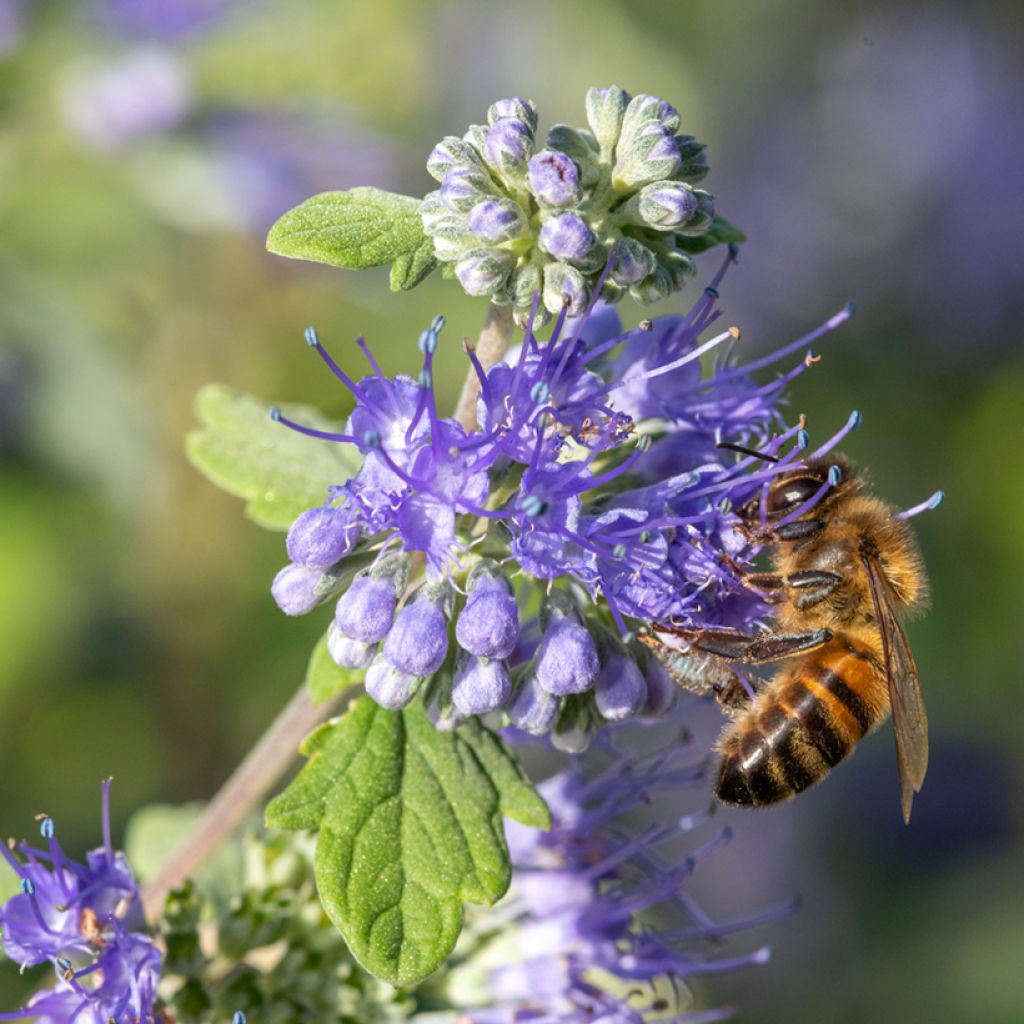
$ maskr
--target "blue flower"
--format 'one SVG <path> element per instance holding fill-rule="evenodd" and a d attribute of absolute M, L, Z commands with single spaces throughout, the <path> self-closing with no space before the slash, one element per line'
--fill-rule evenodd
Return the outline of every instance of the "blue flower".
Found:
<path fill-rule="evenodd" d="M 48 817 L 41 818 L 40 831 L 47 848 L 38 850 L 23 842 L 0 850 L 20 881 L 20 891 L 0 908 L 4 952 L 10 958 L 25 967 L 51 961 L 57 974 L 56 988 L 37 994 L 23 1010 L 0 1016 L 0 1020 L 30 1017 L 62 1024 L 72 1020 L 96 1024 L 106 1024 L 111 1020 L 151 1022 L 162 955 L 142 931 L 144 924 L 138 886 L 123 854 L 113 849 L 110 836 L 108 779 L 103 784 L 103 846 L 87 854 L 84 863 L 68 858 L 56 838 L 54 822 Z"/>
<path fill-rule="evenodd" d="M 726 828 L 681 857 L 666 855 L 680 839 L 706 824 L 710 810 L 664 824 L 650 823 L 652 795 L 701 780 L 702 766 L 680 763 L 687 753 L 674 742 L 671 749 L 642 756 L 613 752 L 597 775 L 585 775 L 580 762 L 539 786 L 553 814 L 553 827 L 547 833 L 509 822 L 506 827 L 514 871 L 502 932 L 466 943 L 463 962 L 452 970 L 444 989 L 472 1024 L 514 1024 L 527 1021 L 644 1023 L 651 1020 L 712 1021 L 733 1016 L 729 1008 L 695 1012 L 687 979 L 765 962 L 771 954 L 767 947 L 732 955 L 724 937 L 791 912 L 792 900 L 744 919 L 717 925 L 699 907 L 686 887 L 698 865 L 730 840 Z M 637 835 L 636 815 L 647 816 L 648 826 Z"/>
<path fill-rule="evenodd" d="M 374 373 L 355 382 L 332 360 L 311 328 L 306 337 L 357 403 L 342 434 L 323 434 L 275 416 L 291 428 L 355 445 L 365 456 L 356 476 L 333 487 L 324 505 L 301 515 L 288 535 L 289 564 L 271 588 L 283 611 L 301 614 L 336 593 L 348 557 L 369 562 L 339 600 L 329 650 L 345 667 L 369 666 L 368 690 L 388 707 L 403 706 L 423 688 L 445 723 L 499 708 L 528 733 L 554 732 L 557 744 L 581 750 L 606 721 L 664 712 L 671 703 L 663 679 L 634 638 L 640 627 L 653 622 L 699 627 L 758 628 L 769 607 L 742 577 L 761 545 L 733 511 L 781 471 L 800 460 L 808 438 L 802 422 L 787 426 L 779 410 L 788 384 L 814 363 L 808 345 L 850 316 L 847 308 L 806 336 L 744 367 L 731 355 L 739 330 L 708 331 L 721 316 L 718 291 L 732 259 L 732 252 L 689 312 L 624 331 L 613 309 L 599 305 L 577 320 L 564 307 L 546 343 L 530 327 L 500 363 L 485 370 L 468 349 L 479 383 L 475 430 L 437 413 L 432 367 L 444 321 L 439 316 L 419 338 L 423 364 L 417 377 L 386 378 L 360 340 Z M 797 353 L 795 366 L 765 383 L 751 374 Z M 723 439 L 763 452 L 776 462 L 737 457 L 718 446 Z M 425 557 L 426 577 L 410 577 L 417 551 Z M 845 436 L 846 428 L 818 450 L 826 450 Z M 714 351 L 718 357 L 707 370 L 702 360 Z"/>

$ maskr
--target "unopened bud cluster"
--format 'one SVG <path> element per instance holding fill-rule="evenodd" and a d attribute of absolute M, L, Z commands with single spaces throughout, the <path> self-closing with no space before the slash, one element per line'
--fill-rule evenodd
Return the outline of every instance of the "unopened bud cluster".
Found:
<path fill-rule="evenodd" d="M 582 313 L 600 283 L 600 298 L 614 303 L 628 292 L 637 302 L 651 303 L 680 288 L 694 269 L 687 242 L 707 233 L 714 215 L 712 195 L 692 186 L 708 173 L 704 146 L 691 136 L 678 134 L 681 118 L 673 106 L 648 94 L 633 96 L 615 87 L 590 89 L 585 100 L 589 130 L 555 124 L 542 146 L 537 137 L 537 110 L 530 100 L 504 99 L 489 107 L 486 125 L 472 125 L 462 138 L 448 136 L 433 149 L 426 167 L 441 187 L 425 197 L 421 210 L 426 233 L 433 239 L 436 257 L 451 268 L 468 295 L 489 297 L 497 305 L 512 305 L 521 326 L 529 315 L 535 293 L 541 294 L 541 317 L 567 308 L 573 316 Z"/>

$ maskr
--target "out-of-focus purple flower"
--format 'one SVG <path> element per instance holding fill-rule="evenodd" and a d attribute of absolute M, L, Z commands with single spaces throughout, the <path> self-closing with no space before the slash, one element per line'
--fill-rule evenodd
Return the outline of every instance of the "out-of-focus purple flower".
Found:
<path fill-rule="evenodd" d="M 0 6 L 0 58 L 14 51 L 20 42 L 26 27 L 27 0 L 5 0 Z"/>
<path fill-rule="evenodd" d="M 202 33 L 218 26 L 230 15 L 244 10 L 245 5 L 235 0 L 90 0 L 99 27 L 112 34 L 159 40 L 176 40 Z"/>
<path fill-rule="evenodd" d="M 518 1024 L 526 1021 L 643 1024 L 657 1020 L 706 1022 L 731 1018 L 733 1009 L 695 1010 L 689 979 L 767 962 L 772 952 L 767 946 L 734 954 L 724 936 L 782 917 L 793 909 L 793 902 L 768 908 L 746 920 L 717 924 L 703 911 L 687 887 L 696 868 L 730 840 L 729 829 L 722 830 L 683 856 L 666 859 L 665 849 L 678 849 L 678 840 L 706 823 L 708 811 L 663 825 L 655 822 L 637 835 L 636 815 L 650 816 L 651 794 L 701 780 L 702 766 L 681 764 L 678 746 L 672 753 L 659 752 L 640 757 L 618 754 L 595 776 L 588 778 L 578 766 L 540 785 L 553 814 L 553 828 L 545 833 L 510 822 L 506 831 L 514 868 L 513 884 L 504 903 L 508 916 L 500 935 L 473 944 L 473 924 L 462 961 L 445 981 L 445 991 L 472 1024 Z M 630 814 L 631 829 L 623 830 L 617 819 Z"/>
<path fill-rule="evenodd" d="M 72 66 L 66 73 L 61 92 L 61 102 L 65 118 L 71 128 L 89 144 L 102 149 L 114 149 L 146 136 L 167 132 L 181 123 L 190 110 L 192 101 L 192 88 L 189 74 L 178 56 L 167 50 L 150 47 L 127 52 L 93 66 Z"/>
<path fill-rule="evenodd" d="M 103 846 L 87 854 L 84 863 L 70 859 L 58 843 L 54 822 L 48 817 L 41 818 L 40 831 L 47 848 L 37 849 L 22 842 L 0 850 L 20 881 L 20 891 L 0 908 L 4 954 L 24 967 L 50 961 L 58 974 L 55 988 L 36 994 L 23 1010 L 0 1016 L 4 1020 L 31 1017 L 56 1024 L 74 1021 L 105 1024 L 112 1020 L 154 1022 L 154 1006 L 162 956 L 149 937 L 139 931 L 144 925 L 138 887 L 124 855 L 113 849 L 110 835 L 108 778 L 103 785 Z"/>
<path fill-rule="evenodd" d="M 326 435 L 283 420 L 287 426 L 357 446 L 366 458 L 353 479 L 334 487 L 328 505 L 362 536 L 352 556 L 375 558 L 374 576 L 391 559 L 422 551 L 428 572 L 393 622 L 390 617 L 401 592 L 359 581 L 340 602 L 335 624 L 341 633 L 362 644 L 383 643 L 382 663 L 372 669 L 371 691 L 393 706 L 406 702 L 427 677 L 440 709 L 453 705 L 463 715 L 503 708 L 525 732 L 549 732 L 563 749 L 582 750 L 606 721 L 665 712 L 673 701 L 671 688 L 635 642 L 635 633 L 650 623 L 757 630 L 769 608 L 742 576 L 760 548 L 733 510 L 799 459 L 808 440 L 802 424 L 786 426 L 779 407 L 788 383 L 810 367 L 809 344 L 850 316 L 849 307 L 804 337 L 744 368 L 727 355 L 739 332 L 734 327 L 703 339 L 720 315 L 718 300 L 728 258 L 691 311 L 624 332 L 613 310 L 599 307 L 581 321 L 561 317 L 549 342 L 543 344 L 531 329 L 505 359 L 485 372 L 474 360 L 480 387 L 474 431 L 438 414 L 432 380 L 443 319 L 439 318 L 419 337 L 423 363 L 418 378 L 384 378 L 379 371 L 354 382 L 334 363 L 312 331 L 307 339 L 357 401 L 344 433 Z M 323 571 L 292 566 L 284 569 L 272 589 L 285 610 L 300 611 L 324 598 L 338 567 Z M 796 366 L 762 385 L 750 373 L 796 355 Z M 764 452 L 768 459 L 736 458 L 717 446 L 722 438 Z M 342 664 L 364 663 L 370 650 L 343 646 L 335 638 L 333 646 Z M 541 631 L 534 649 L 520 652 L 519 636 L 539 614 Z M 704 374 L 701 357 L 724 346 L 727 353 Z M 460 652 L 448 663 L 450 620 Z M 817 452 L 835 445 L 857 423 L 853 420 Z"/>

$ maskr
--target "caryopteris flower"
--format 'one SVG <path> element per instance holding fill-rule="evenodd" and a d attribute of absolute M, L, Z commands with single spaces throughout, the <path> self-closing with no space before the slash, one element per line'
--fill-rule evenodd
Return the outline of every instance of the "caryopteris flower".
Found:
<path fill-rule="evenodd" d="M 688 314 L 656 320 L 624 332 L 613 309 L 599 306 L 584 318 L 570 321 L 564 308 L 547 343 L 530 327 L 505 360 L 485 371 L 469 348 L 480 386 L 474 430 L 438 414 L 433 385 L 433 359 L 444 321 L 439 316 L 419 340 L 424 363 L 418 377 L 384 377 L 360 338 L 373 372 L 356 382 L 333 361 L 311 328 L 306 339 L 351 393 L 356 404 L 343 434 L 325 434 L 273 415 L 288 427 L 357 446 L 365 458 L 355 476 L 332 487 L 323 505 L 298 517 L 287 539 L 293 563 L 281 571 L 271 588 L 281 609 L 295 615 L 341 593 L 327 643 L 339 665 L 367 669 L 367 689 L 384 707 L 402 707 L 424 688 L 439 725 L 452 725 L 465 716 L 503 709 L 511 723 L 532 734 L 549 733 L 562 749 L 582 750 L 603 722 L 665 712 L 676 691 L 634 635 L 650 622 L 700 627 L 755 628 L 768 608 L 742 572 L 760 548 L 732 510 L 801 456 L 809 440 L 802 423 L 787 427 L 778 410 L 788 382 L 812 365 L 808 344 L 849 317 L 847 308 L 804 337 L 742 368 L 730 354 L 739 332 L 734 328 L 699 340 L 720 315 L 717 292 L 732 255 Z M 798 351 L 801 358 L 787 373 L 761 384 L 750 375 Z M 735 457 L 716 446 L 722 438 L 764 451 L 778 462 Z M 701 357 L 715 348 L 719 358 L 703 373 Z M 857 421 L 853 420 L 817 453 L 836 444 Z"/>
<path fill-rule="evenodd" d="M 694 1012 L 688 978 L 765 962 L 771 954 L 767 946 L 735 956 L 724 937 L 787 914 L 793 903 L 772 907 L 745 919 L 716 925 L 686 889 L 698 865 L 730 839 L 728 828 L 705 840 L 685 857 L 662 855 L 666 846 L 676 851 L 680 838 L 706 824 L 709 811 L 637 832 L 637 814 L 649 817 L 652 795 L 701 779 L 702 766 L 681 764 L 681 747 L 673 742 L 672 749 L 643 757 L 616 754 L 597 775 L 587 778 L 578 764 L 539 786 L 553 813 L 553 828 L 545 833 L 510 822 L 505 828 L 515 870 L 500 932 L 482 917 L 480 934 L 472 925 L 460 961 L 443 983 L 445 994 L 472 1024 L 516 1024 L 520 1022 L 645 1024 L 650 1021 L 708 1022 L 732 1017 L 730 1008 Z"/>
<path fill-rule="evenodd" d="M 2 847 L 3 855 L 20 880 L 20 891 L 0 908 L 4 953 L 10 958 L 25 967 L 51 961 L 58 979 L 54 988 L 37 994 L 23 1010 L 0 1015 L 0 1021 L 33 1018 L 45 1021 L 107 1024 L 111 1021 L 153 1022 L 156 986 L 160 976 L 161 954 L 149 937 L 140 931 L 144 926 L 138 887 L 124 855 L 113 849 L 110 836 L 108 779 L 103 784 L 103 846 L 87 854 L 84 863 L 69 859 L 57 841 L 53 819 L 42 816 L 39 830 L 46 843 L 45 849 L 34 848 L 23 842 Z"/>
<path fill-rule="evenodd" d="M 472 125 L 462 138 L 446 137 L 432 151 L 426 167 L 441 186 L 423 200 L 422 213 L 425 232 L 433 239 L 437 258 L 451 269 L 469 295 L 487 296 L 498 305 L 512 305 L 517 322 L 525 324 L 535 291 L 544 297 L 539 321 L 567 306 L 573 315 L 581 314 L 595 293 L 613 303 L 628 291 L 638 302 L 653 302 L 679 288 L 695 270 L 689 253 L 713 225 L 713 196 L 693 185 L 708 173 L 704 146 L 688 135 L 679 135 L 680 116 L 672 106 L 650 95 L 631 95 L 616 87 L 589 90 L 586 102 L 589 130 L 555 125 L 542 146 L 537 139 L 537 110 L 529 100 L 500 100 L 488 109 L 487 125 Z M 600 274 L 611 259 L 610 275 Z"/>

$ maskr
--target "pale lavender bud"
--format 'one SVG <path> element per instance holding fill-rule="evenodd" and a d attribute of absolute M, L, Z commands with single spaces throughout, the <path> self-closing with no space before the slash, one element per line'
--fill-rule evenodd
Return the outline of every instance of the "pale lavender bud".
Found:
<path fill-rule="evenodd" d="M 680 122 L 679 112 L 672 105 L 656 97 L 645 94 L 639 94 L 630 101 L 624 113 L 621 128 L 621 138 L 629 144 L 650 124 L 655 124 L 663 128 L 671 135 L 678 129 Z"/>
<path fill-rule="evenodd" d="M 552 208 L 564 207 L 574 205 L 580 199 L 581 193 L 578 168 L 571 158 L 564 153 L 552 150 L 544 150 L 532 157 L 528 164 L 528 178 L 529 188 L 541 206 Z"/>
<path fill-rule="evenodd" d="M 611 255 L 612 262 L 609 276 L 615 282 L 625 287 L 638 283 L 652 273 L 656 265 L 656 257 L 652 251 L 636 239 L 629 237 L 623 237 L 614 244 Z"/>
<path fill-rule="evenodd" d="M 596 239 L 588 224 L 576 213 L 563 213 L 548 219 L 543 223 L 540 234 L 540 247 L 557 259 L 572 262 L 577 262 L 585 258 L 593 247 Z"/>
<path fill-rule="evenodd" d="M 460 646 L 469 653 L 484 658 L 507 658 L 514 650 L 519 634 L 519 621 L 517 604 L 506 583 L 498 578 L 485 576 L 480 578 L 470 593 L 465 607 L 456 621 L 456 637 Z"/>
<path fill-rule="evenodd" d="M 508 708 L 508 714 L 511 724 L 533 735 L 543 735 L 551 731 L 557 721 L 561 708 L 561 701 L 545 690 L 535 679 L 529 678 L 516 694 Z"/>
<path fill-rule="evenodd" d="M 638 195 L 638 211 L 641 218 L 646 224 L 660 230 L 670 230 L 679 228 L 691 221 L 698 211 L 698 200 L 692 188 L 680 182 L 668 181 L 660 181 L 645 186 Z"/>
<path fill-rule="evenodd" d="M 361 533 L 361 524 L 345 509 L 325 506 L 311 509 L 301 514 L 293 523 L 287 535 L 286 547 L 289 558 L 294 562 L 311 568 L 326 568 L 335 564 L 351 551 Z"/>
<path fill-rule="evenodd" d="M 543 273 L 543 299 L 545 307 L 552 313 L 558 313 L 565 305 L 572 317 L 583 314 L 589 300 L 590 294 L 585 278 L 578 270 L 563 263 L 552 263 L 545 266 Z"/>
<path fill-rule="evenodd" d="M 454 136 L 448 136 L 435 146 L 430 155 L 426 166 L 428 171 L 438 182 L 442 181 L 447 171 L 456 166 L 482 169 L 479 156 L 475 149 L 469 142 Z"/>
<path fill-rule="evenodd" d="M 714 198 L 704 190 L 694 189 L 693 194 L 697 205 L 694 214 L 688 222 L 676 229 L 680 234 L 690 236 L 704 235 L 711 226 L 714 216 Z"/>
<path fill-rule="evenodd" d="M 377 643 L 365 643 L 351 638 L 343 634 L 333 622 L 327 632 L 327 648 L 332 660 L 342 668 L 357 669 L 366 668 L 372 661 L 377 649 Z"/>
<path fill-rule="evenodd" d="M 453 211 L 442 201 L 439 190 L 425 196 L 420 208 L 420 213 L 425 233 L 434 238 L 445 240 L 453 240 L 469 234 L 468 223 L 464 215 Z"/>
<path fill-rule="evenodd" d="M 411 676 L 427 676 L 437 671 L 444 662 L 448 647 L 447 622 L 441 599 L 425 593 L 408 602 L 399 613 L 387 635 L 384 645 L 383 653 L 389 664 L 401 672 Z"/>
<path fill-rule="evenodd" d="M 505 661 L 495 658 L 480 658 L 468 657 L 455 673 L 452 692 L 452 700 L 456 709 L 464 715 L 484 714 L 503 706 L 510 696 L 512 687 L 510 676 Z"/>
<path fill-rule="evenodd" d="M 452 211 L 464 213 L 471 209 L 483 198 L 487 197 L 491 191 L 491 183 L 485 172 L 457 165 L 446 172 L 441 184 L 440 195 L 442 202 Z"/>
<path fill-rule="evenodd" d="M 397 669 L 387 661 L 385 657 L 377 657 L 366 671 L 365 682 L 366 692 L 382 707 L 392 710 L 398 710 L 408 705 L 415 695 L 421 680 L 415 676 L 407 674 Z"/>
<path fill-rule="evenodd" d="M 613 184 L 620 188 L 633 188 L 652 182 L 672 177 L 681 163 L 678 145 L 671 132 L 655 121 L 643 126 L 638 135 L 627 145 L 620 144 L 618 158 L 612 173 Z"/>
<path fill-rule="evenodd" d="M 620 720 L 635 714 L 643 708 L 647 695 L 644 677 L 637 665 L 631 658 L 616 651 L 609 651 L 594 686 L 597 709 L 609 721 Z"/>
<path fill-rule="evenodd" d="M 522 176 L 533 147 L 533 136 L 528 123 L 513 117 L 502 117 L 493 123 L 487 133 L 483 146 L 484 159 L 499 174 L 516 178 Z"/>
<path fill-rule="evenodd" d="M 616 143 L 619 137 L 624 114 L 630 101 L 629 93 L 613 85 L 607 88 L 591 88 L 586 95 L 586 116 L 594 135 L 601 147 L 610 150 Z"/>
<path fill-rule="evenodd" d="M 569 616 L 556 619 L 549 625 L 543 637 L 536 656 L 535 675 L 540 685 L 550 693 L 559 696 L 584 692 L 591 688 L 600 670 L 598 655 L 594 639 L 586 628 Z"/>
<path fill-rule="evenodd" d="M 383 639 L 391 628 L 397 601 L 397 596 L 393 582 L 386 578 L 375 578 L 371 574 L 356 579 L 349 588 L 339 599 L 336 607 L 335 622 L 341 633 L 350 638 L 365 643 L 376 643 Z"/>
<path fill-rule="evenodd" d="M 511 118 L 520 120 L 527 125 L 532 136 L 536 131 L 538 120 L 538 113 L 535 104 L 531 101 L 518 98 L 509 98 L 497 101 L 489 107 L 487 116 L 488 124 L 492 125 L 497 121 L 503 118 Z"/>
<path fill-rule="evenodd" d="M 517 203 L 508 199 L 485 199 L 472 208 L 468 216 L 469 227 L 476 236 L 486 242 L 498 244 L 515 238 L 522 234 L 526 225 L 525 217 L 522 210 Z"/>
<path fill-rule="evenodd" d="M 464 253 L 456 262 L 455 273 L 467 294 L 477 296 L 488 296 L 504 287 L 515 266 L 516 260 L 515 256 L 507 252 L 493 249 L 473 249 Z"/>
<path fill-rule="evenodd" d="M 325 595 L 317 589 L 324 575 L 321 570 L 293 564 L 289 564 L 278 572 L 271 585 L 271 593 L 279 608 L 287 615 L 300 615 L 308 613 L 324 599 Z"/>
<path fill-rule="evenodd" d="M 655 268 L 654 272 L 641 282 L 630 287 L 630 295 L 638 302 L 645 305 L 657 302 L 671 294 L 675 289 L 675 282 L 671 273 L 664 267 L 659 265 Z"/>
<path fill-rule="evenodd" d="M 600 147 L 594 136 L 588 131 L 577 129 L 567 125 L 557 124 L 548 132 L 547 147 L 552 150 L 556 150 L 567 154 L 582 170 L 593 165 L 599 155 Z"/>
<path fill-rule="evenodd" d="M 640 713 L 645 716 L 660 716 L 670 710 L 677 701 L 680 689 L 659 659 L 647 654 L 642 663 L 642 669 L 646 686 L 646 699 Z"/>
<path fill-rule="evenodd" d="M 691 136 L 677 136 L 676 140 L 680 153 L 681 163 L 676 173 L 678 178 L 690 182 L 696 182 L 704 178 L 710 169 L 707 160 L 706 146 Z"/>

